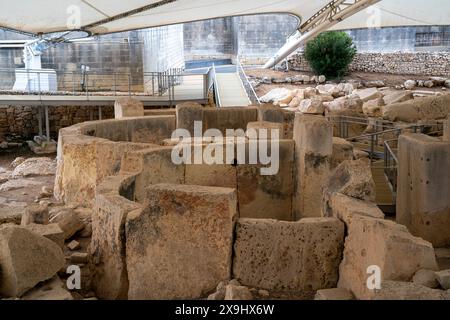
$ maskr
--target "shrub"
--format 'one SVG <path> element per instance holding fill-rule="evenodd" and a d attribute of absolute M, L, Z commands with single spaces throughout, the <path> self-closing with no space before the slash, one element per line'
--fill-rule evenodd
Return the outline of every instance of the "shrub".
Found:
<path fill-rule="evenodd" d="M 347 73 L 348 67 L 352 61 L 357 51 L 354 45 L 351 37 L 344 32 L 327 32 L 321 34 L 306 45 L 305 56 L 314 72 L 320 75 L 324 75 L 328 78 L 339 78 L 343 76 Z"/>

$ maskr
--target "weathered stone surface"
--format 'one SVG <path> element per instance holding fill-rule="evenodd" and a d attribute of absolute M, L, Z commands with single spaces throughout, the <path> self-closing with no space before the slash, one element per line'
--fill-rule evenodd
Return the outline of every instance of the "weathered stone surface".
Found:
<path fill-rule="evenodd" d="M 344 230 L 343 223 L 334 218 L 308 218 L 295 222 L 289 222 L 270 220 L 246 219 L 240 219 L 237 224 L 234 248 L 235 256 L 233 262 L 233 274 L 243 285 L 270 290 L 288 291 L 313 290 L 336 287 L 338 276 L 338 266 L 340 262 L 343 248 Z"/>
<path fill-rule="evenodd" d="M 363 112 L 363 104 L 364 102 L 360 99 L 358 95 L 351 95 L 339 98 L 338 98 L 333 101 L 329 102 L 325 102 L 323 103 L 326 109 L 333 112 L 334 111 L 352 111 L 356 113 L 357 114 L 362 114 Z"/>
<path fill-rule="evenodd" d="M 348 235 L 345 241 L 344 257 L 340 266 L 338 287 L 347 289 L 353 292 L 357 299 L 368 299 L 373 297 L 374 292 L 368 289 L 367 282 L 371 274 L 367 273 L 370 266 L 380 267 L 383 284 L 386 280 L 405 281 L 410 281 L 414 274 L 421 269 L 436 270 L 437 266 L 433 248 L 431 244 L 419 238 L 413 237 L 404 226 L 395 223 L 391 221 L 369 217 L 356 213 L 348 213 L 344 220 Z"/>
<path fill-rule="evenodd" d="M 413 276 L 412 281 L 414 284 L 423 286 L 434 289 L 439 287 L 439 283 L 437 280 L 436 276 L 436 272 L 432 270 L 422 269 L 417 271 L 415 275 Z"/>
<path fill-rule="evenodd" d="M 24 214 L 22 215 L 21 224 L 21 225 L 36 224 L 40 224 L 44 225 L 49 223 L 49 211 L 47 206 L 37 205 L 31 205 L 27 207 L 26 208 Z"/>
<path fill-rule="evenodd" d="M 414 99 L 413 93 L 408 91 L 390 91 L 383 97 L 384 105 L 389 105 L 391 104 L 398 103 Z"/>
<path fill-rule="evenodd" d="M 236 193 L 234 189 L 181 185 L 160 184 L 148 187 L 148 197 L 147 204 L 143 211 L 135 212 L 128 215 L 126 225 L 126 261 L 128 272 L 129 286 L 128 299 L 180 299 L 199 298 L 213 290 L 220 281 L 228 280 L 230 274 L 233 231 L 233 222 L 235 218 L 237 207 Z"/>
<path fill-rule="evenodd" d="M 115 118 L 118 119 L 129 117 L 140 117 L 144 116 L 144 108 L 143 103 L 139 100 L 134 98 L 128 97 L 119 98 L 115 101 L 114 108 Z"/>
<path fill-rule="evenodd" d="M 379 98 L 383 97 L 382 96 L 382 95 L 378 90 L 377 88 L 368 88 L 366 89 L 356 90 L 354 93 L 364 102 L 365 102 Z"/>
<path fill-rule="evenodd" d="M 322 99 L 317 96 L 310 99 L 306 99 L 301 101 L 299 106 L 299 110 L 303 113 L 308 114 L 323 114 L 325 110 Z"/>
<path fill-rule="evenodd" d="M 415 80 L 408 80 L 406 81 L 405 81 L 404 85 L 405 89 L 409 90 L 413 90 L 416 87 L 417 83 Z"/>
<path fill-rule="evenodd" d="M 449 294 L 446 291 L 440 290 L 431 289 L 427 287 L 408 282 L 395 281 L 391 281 L 384 280 L 382 283 L 382 290 L 374 290 L 373 296 L 369 298 L 372 300 L 449 300 L 450 298 Z"/>
<path fill-rule="evenodd" d="M 387 106 L 383 109 L 383 118 L 392 121 L 401 121 L 410 123 L 414 123 L 420 120 L 430 120 L 445 119 L 450 112 L 450 95 L 442 95 L 440 96 L 436 96 L 417 98 L 416 99 L 394 104 Z"/>
<path fill-rule="evenodd" d="M 399 137 L 398 157 L 399 161 L 397 188 L 397 222 L 404 225 L 416 236 L 421 237 L 430 242 L 436 247 L 445 247 L 450 245 L 450 143 L 440 141 L 439 139 L 420 134 L 405 134 Z"/>
<path fill-rule="evenodd" d="M 444 270 L 435 273 L 436 278 L 438 281 L 441 287 L 446 290 L 450 290 L 450 270 Z"/>
<path fill-rule="evenodd" d="M 450 142 L 450 113 L 446 121 L 444 123 L 444 128 L 443 141 L 445 141 Z"/>
<path fill-rule="evenodd" d="M 237 186 L 240 217 L 274 219 L 292 221 L 293 219 L 292 210 L 294 146 L 293 142 L 289 140 L 280 140 L 278 149 L 279 153 L 279 158 L 274 158 L 271 164 L 267 165 L 259 164 L 237 164 Z M 271 167 L 275 170 L 277 166 L 279 171 L 274 174 L 263 175 L 262 169 Z M 245 148 L 248 160 L 250 143 L 238 143 L 237 148 Z M 271 154 L 273 140 L 268 143 L 268 154 Z"/>
<path fill-rule="evenodd" d="M 214 160 L 214 163 L 209 162 L 200 164 L 186 164 L 184 178 L 186 185 L 198 185 L 216 187 L 237 188 L 237 169 L 231 161 L 227 164 L 216 164 Z M 227 163 L 226 158 L 227 160 L 226 150 L 235 149 L 235 145 L 233 141 L 204 144 L 195 143 L 191 146 L 192 154 L 196 152 L 202 152 L 202 154 L 215 155 L 216 150 L 215 147 L 219 148 L 223 148 L 223 153 L 222 158 L 225 163 Z M 220 163 L 223 161 L 216 161 Z"/>
<path fill-rule="evenodd" d="M 259 138 L 257 139 L 284 139 L 284 133 L 283 124 L 274 122 L 262 121 L 256 122 L 249 122 L 247 125 L 247 132 L 250 130 L 256 132 L 256 138 L 252 135 L 246 134 L 249 139 Z"/>
<path fill-rule="evenodd" d="M 364 103 L 362 109 L 364 114 L 370 117 L 381 117 L 382 115 L 382 109 L 385 104 L 382 98 L 376 98 L 378 99 L 370 100 Z"/>
<path fill-rule="evenodd" d="M 284 88 L 277 88 L 270 91 L 270 92 L 260 98 L 260 101 L 264 103 L 271 103 L 276 102 L 283 99 L 291 94 L 291 90 Z"/>
<path fill-rule="evenodd" d="M 121 169 L 121 174 L 128 175 L 136 175 L 134 186 L 134 196 L 137 202 L 143 202 L 146 197 L 146 192 L 145 188 L 149 185 L 160 183 L 167 183 L 182 184 L 185 180 L 185 166 L 181 164 L 179 165 L 174 163 L 172 156 L 174 148 L 172 147 L 158 147 L 160 148 L 146 149 L 127 153 L 124 157 L 123 161 L 123 165 Z M 177 150 L 182 153 L 182 149 Z"/>
<path fill-rule="evenodd" d="M 62 248 L 64 246 L 65 236 L 64 238 L 64 233 L 61 229 L 58 224 L 49 224 L 45 225 L 39 224 L 29 224 L 25 226 L 25 228 L 31 231 L 52 241 Z"/>
<path fill-rule="evenodd" d="M 342 162 L 331 174 L 325 186 L 324 192 L 329 194 L 338 192 L 351 197 L 362 200 L 373 202 L 375 202 L 375 184 L 372 175 L 369 161 L 363 159 L 359 159 L 361 160 L 347 161 Z"/>
<path fill-rule="evenodd" d="M 43 184 L 40 182 L 28 179 L 12 179 L 0 185 L 0 192 L 4 192 L 14 190 L 21 189 L 27 187 L 35 187 L 40 186 Z"/>
<path fill-rule="evenodd" d="M 64 238 L 67 239 L 71 238 L 74 234 L 84 228 L 84 223 L 73 209 L 68 208 L 62 210 L 49 221 L 58 225 L 64 233 Z"/>
<path fill-rule="evenodd" d="M 27 159 L 15 168 L 11 175 L 14 178 L 22 177 L 37 176 L 54 175 L 56 171 L 56 162 L 50 158 L 44 157 L 38 158 L 31 158 Z"/>
<path fill-rule="evenodd" d="M 230 284 L 226 286 L 225 299 L 226 300 L 253 300 L 253 297 L 251 293 L 247 287 L 243 286 L 239 286 L 231 285 Z"/>
<path fill-rule="evenodd" d="M 296 220 L 305 217 L 317 217 L 321 216 L 321 211 L 322 189 L 326 182 L 330 171 L 330 167 L 332 159 L 333 144 L 332 135 L 332 124 L 323 117 L 319 116 L 307 116 L 297 115 L 295 119 L 294 131 L 295 151 L 294 191 L 293 208 Z"/>
<path fill-rule="evenodd" d="M 95 209 L 92 218 L 92 237 L 90 250 L 95 268 L 95 272 L 92 279 L 92 286 L 98 298 L 106 299 L 126 299 L 128 294 L 128 284 L 125 257 L 125 224 L 127 215 L 131 212 L 142 209 L 138 204 L 128 200 L 122 196 L 132 197 L 132 186 L 134 179 L 128 176 L 114 176 L 108 178 L 99 186 L 96 198 Z"/>
<path fill-rule="evenodd" d="M 24 208 L 13 208 L 14 212 L 10 206 L 0 206 L 0 225 L 3 224 L 9 223 L 16 224 L 20 224 L 22 216 L 24 212 Z"/>
<path fill-rule="evenodd" d="M 69 258 L 70 262 L 74 264 L 87 264 L 89 260 L 89 254 L 85 252 L 74 252 L 76 253 L 72 253 Z"/>
<path fill-rule="evenodd" d="M 295 114 L 294 112 L 287 111 L 273 105 L 268 104 L 264 104 L 258 107 L 258 112 L 257 121 L 263 121 L 274 122 L 283 124 L 284 131 L 284 135 L 285 139 L 291 139 L 293 135 L 293 126 L 294 122 Z"/>
<path fill-rule="evenodd" d="M 50 300 L 54 301 L 75 300 L 71 294 L 65 287 L 65 285 L 62 280 L 56 276 L 48 282 L 43 283 L 29 291 L 20 299 L 25 300 Z"/>
<path fill-rule="evenodd" d="M 349 142 L 344 139 L 336 137 L 333 137 L 333 147 L 332 156 L 331 169 L 335 168 L 344 161 L 349 160 L 353 160 L 354 155 L 353 152 L 353 145 Z"/>
<path fill-rule="evenodd" d="M 67 248 L 72 251 L 73 251 L 77 250 L 81 248 L 79 242 L 75 240 L 72 240 L 71 242 L 67 244 Z"/>
<path fill-rule="evenodd" d="M 64 256 L 60 247 L 53 242 L 22 227 L 13 225 L 2 225 L 0 228 L 0 266 L 1 270 L 0 279 L 0 295 L 8 297 L 20 297 L 28 290 L 34 287 L 37 283 L 51 278 L 65 265 Z"/>
<path fill-rule="evenodd" d="M 330 289 L 318 290 L 315 296 L 314 300 L 330 300 L 334 301 L 341 300 L 354 300 L 354 297 L 352 293 L 348 290 L 341 288 L 334 288 Z"/>
<path fill-rule="evenodd" d="M 357 199 L 338 193 L 332 193 L 329 197 L 325 199 L 324 203 L 325 207 L 324 214 L 326 216 L 333 216 L 338 218 L 347 223 L 350 223 L 350 220 L 355 214 L 375 218 L 384 219 L 385 215 L 384 214 L 375 203 L 371 202 L 364 201 Z"/>

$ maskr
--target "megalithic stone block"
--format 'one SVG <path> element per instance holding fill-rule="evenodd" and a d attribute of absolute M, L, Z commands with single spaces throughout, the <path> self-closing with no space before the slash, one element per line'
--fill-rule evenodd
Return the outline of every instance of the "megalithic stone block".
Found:
<path fill-rule="evenodd" d="M 397 200 L 397 222 L 407 226 L 411 233 L 430 242 L 436 247 L 450 246 L 450 143 L 421 134 L 405 134 L 399 138 L 399 157 Z"/>
<path fill-rule="evenodd" d="M 293 206 L 294 214 L 297 220 L 307 217 L 318 217 L 322 216 L 322 189 L 325 184 L 330 173 L 330 168 L 332 160 L 333 148 L 333 128 L 331 123 L 321 116 L 296 115 L 294 126 L 295 156 L 294 185 L 294 193 Z"/>

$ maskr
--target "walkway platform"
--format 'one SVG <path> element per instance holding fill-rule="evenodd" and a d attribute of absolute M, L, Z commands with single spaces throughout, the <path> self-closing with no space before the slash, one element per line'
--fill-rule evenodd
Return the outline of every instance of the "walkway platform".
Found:
<path fill-rule="evenodd" d="M 216 75 L 220 100 L 220 107 L 245 107 L 251 105 L 251 102 L 246 92 L 238 73 L 217 73 Z"/>

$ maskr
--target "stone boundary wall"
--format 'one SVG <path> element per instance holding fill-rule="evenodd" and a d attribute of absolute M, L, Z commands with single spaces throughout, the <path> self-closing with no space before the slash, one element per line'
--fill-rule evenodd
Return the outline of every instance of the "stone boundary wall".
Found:
<path fill-rule="evenodd" d="M 18 106 L 0 105 L 0 137 L 9 134 L 23 138 L 31 138 L 39 132 L 38 120 L 39 110 L 39 106 Z M 98 107 L 86 106 L 53 106 L 49 108 L 49 115 L 51 136 L 56 137 L 60 129 L 69 126 L 91 120 L 98 120 Z M 114 111 L 112 106 L 102 106 L 102 119 L 109 119 L 114 117 Z M 44 130 L 45 132 L 45 123 Z"/>
<path fill-rule="evenodd" d="M 430 76 L 450 76 L 450 52 L 442 52 L 436 53 L 426 52 L 404 53 L 398 52 L 396 53 L 358 53 L 350 66 L 350 71 L 357 72 L 368 72 L 394 74 L 404 74 Z M 289 58 L 289 67 L 291 70 L 304 71 L 312 71 L 302 52 Z"/>

